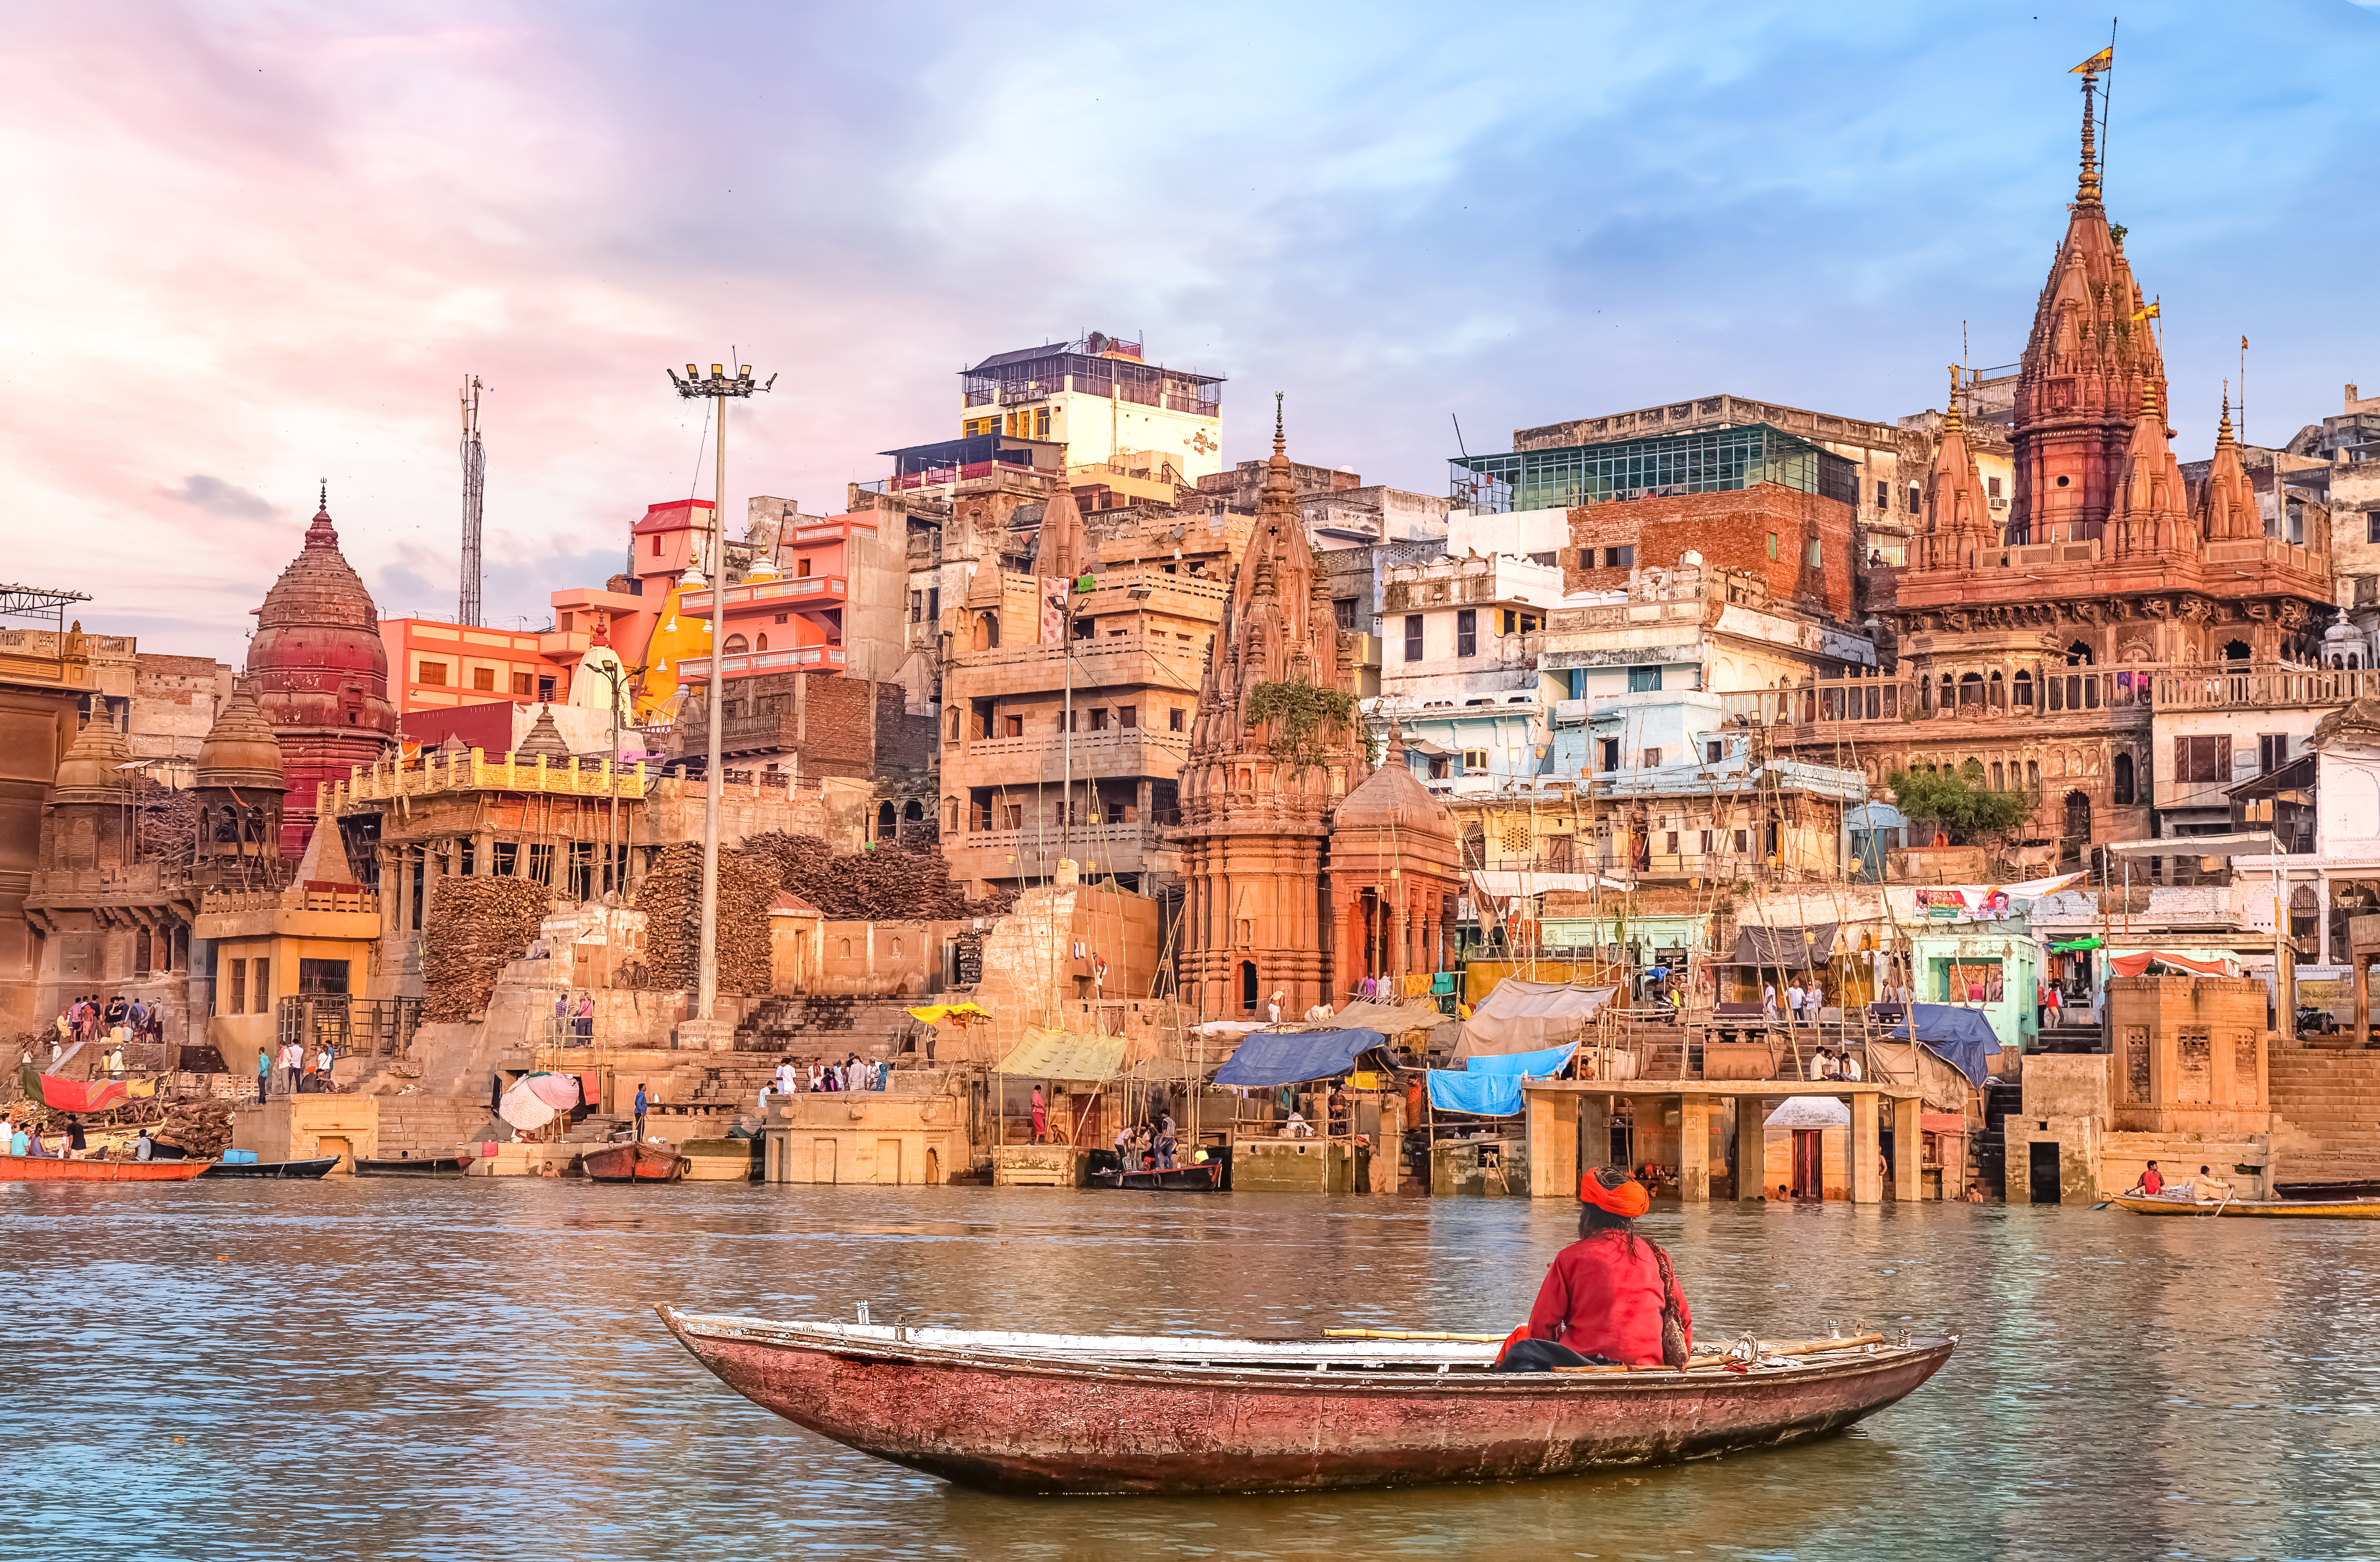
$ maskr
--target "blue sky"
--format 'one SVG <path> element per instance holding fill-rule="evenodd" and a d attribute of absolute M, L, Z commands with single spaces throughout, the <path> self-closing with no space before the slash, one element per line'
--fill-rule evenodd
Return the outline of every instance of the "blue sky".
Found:
<path fill-rule="evenodd" d="M 20 3 L 0 23 L 0 150 L 25 241 L 6 247 L 0 388 L 17 579 L 91 592 L 91 627 L 140 633 L 144 648 L 238 657 L 248 611 L 295 550 L 322 476 L 348 553 L 390 614 L 452 612 L 457 507 L 454 388 L 467 371 L 486 379 L 490 616 L 542 618 L 545 591 L 600 580 L 642 508 L 695 484 L 700 422 L 669 393 L 663 366 L 739 354 L 780 381 L 730 432 L 731 487 L 832 509 L 883 448 L 955 433 L 957 368 L 991 351 L 1094 329 L 1145 335 L 1151 356 L 1225 374 L 1226 459 L 1261 455 L 1269 392 L 1286 391 L 1294 456 L 1437 492 L 1458 414 L 1471 449 L 1506 448 L 1512 428 L 1723 390 L 1881 420 L 1938 404 L 1966 321 L 1978 366 L 2015 359 L 2072 189 L 2080 100 L 2067 68 L 2107 42 L 2107 15 L 2029 6 L 792 6 L 131 5 Z M 2246 334 L 2250 434 L 2273 438 L 2338 409 L 2342 381 L 2380 388 L 2367 282 L 2380 250 L 2380 206 L 2359 188 L 2374 138 L 2380 9 L 2327 0 L 2168 6 L 2124 19 L 2114 81 L 2107 199 L 2145 288 L 2162 296 L 2180 454 L 2202 455 Z"/>

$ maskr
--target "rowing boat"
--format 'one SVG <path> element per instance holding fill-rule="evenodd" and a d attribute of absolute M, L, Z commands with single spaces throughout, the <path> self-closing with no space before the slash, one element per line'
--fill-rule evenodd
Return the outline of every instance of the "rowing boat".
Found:
<path fill-rule="evenodd" d="M 450 1156 L 430 1157 L 356 1157 L 353 1163 L 353 1175 L 361 1178 L 398 1177 L 422 1178 L 463 1178 L 477 1158 L 470 1153 Z"/>
<path fill-rule="evenodd" d="M 1127 1171 L 1111 1167 L 1095 1170 L 1090 1174 L 1091 1186 L 1111 1189 L 1157 1190 L 1215 1191 L 1221 1187 L 1222 1164 L 1210 1161 L 1171 1168 Z"/>
<path fill-rule="evenodd" d="M 277 1178 L 282 1179 L 319 1179 L 323 1178 L 339 1163 L 340 1155 L 330 1155 L 273 1162 L 217 1163 L 207 1167 L 201 1175 L 213 1178 Z"/>
<path fill-rule="evenodd" d="M 157 1161 L 71 1159 L 0 1154 L 0 1181 L 181 1181 L 196 1178 L 214 1164 L 211 1161 Z"/>
<path fill-rule="evenodd" d="M 2131 1212 L 2149 1215 L 2268 1218 L 2380 1220 L 2380 1198 L 2325 1201 L 2301 1200 L 2199 1202 L 2155 1197 L 2114 1196 L 2109 1202 Z"/>
<path fill-rule="evenodd" d="M 1027 1495 L 1238 1493 L 1511 1480 L 1678 1460 L 1799 1442 L 1838 1431 L 1893 1404 L 1926 1381 L 1950 1357 L 1957 1336 L 1842 1345 L 1787 1360 L 1744 1348 L 1737 1360 L 1686 1368 L 1560 1374 L 1493 1373 L 1493 1341 L 1362 1338 L 1277 1340 L 1050 1335 L 694 1315 L 662 1305 L 659 1316 L 692 1354 L 733 1389 L 796 1424 L 871 1455 L 965 1485 Z"/>
<path fill-rule="evenodd" d="M 586 1177 L 600 1183 L 666 1184 L 683 1179 L 690 1166 L 688 1158 L 653 1143 L 640 1141 L 611 1146 L 586 1153 L 581 1162 Z"/>

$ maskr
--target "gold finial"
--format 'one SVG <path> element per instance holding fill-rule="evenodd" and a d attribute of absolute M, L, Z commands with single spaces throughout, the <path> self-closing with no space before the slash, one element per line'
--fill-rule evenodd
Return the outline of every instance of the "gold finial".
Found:
<path fill-rule="evenodd" d="M 2082 89 L 2084 99 L 2082 136 L 2081 168 L 2076 199 L 2078 203 L 2095 205 L 2101 202 L 2101 180 L 2097 165 L 2095 137 L 2095 94 L 2097 84 L 2096 72 L 2086 69 L 2083 75 Z"/>
<path fill-rule="evenodd" d="M 2157 420 L 2161 422 L 2155 382 L 2148 375 L 2143 375 L 2141 415 L 2143 420 Z"/>
<path fill-rule="evenodd" d="M 1952 364 L 1949 368 L 1950 384 L 1945 432 L 1954 433 L 1962 431 L 1962 421 L 1959 405 L 1960 386 L 1960 367 Z"/>
<path fill-rule="evenodd" d="M 2224 382 L 2223 407 L 2222 415 L 2218 429 L 2217 448 L 2228 447 L 2235 443 L 2228 393 L 2228 379 Z"/>
<path fill-rule="evenodd" d="M 1284 393 L 1276 391 L 1276 425 L 1274 440 L 1275 455 L 1285 454 L 1282 406 Z"/>

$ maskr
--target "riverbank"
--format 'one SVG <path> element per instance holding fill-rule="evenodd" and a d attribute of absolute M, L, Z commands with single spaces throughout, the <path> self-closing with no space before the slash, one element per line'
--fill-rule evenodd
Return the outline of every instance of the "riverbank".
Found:
<path fill-rule="evenodd" d="M 2359 1478 L 2365 1388 L 2356 1324 L 2380 1300 L 2357 1226 L 2165 1222 L 2054 1206 L 1667 1206 L 1644 1224 L 1674 1251 L 1704 1338 L 1866 1321 L 1960 1327 L 1967 1343 L 1934 1385 L 1847 1436 L 1774 1455 L 1536 1485 L 1208 1501 L 1027 1502 L 967 1494 L 818 1440 L 730 1395 L 662 1333 L 650 1302 L 779 1315 L 851 1315 L 1074 1329 L 1258 1331 L 1351 1324 L 1506 1329 L 1524 1313 L 1545 1263 L 1572 1233 L 1572 1208 L 1522 1200 L 1303 1200 L 1252 1194 L 1120 1197 L 1058 1190 L 690 1185 L 662 1190 L 523 1179 L 404 1186 L 365 1180 L 118 1190 L 21 1186 L 0 1190 L 0 1242 L 42 1260 L 18 1269 L 11 1356 L 13 1539 L 28 1552 L 99 1557 L 213 1554 L 452 1558 L 527 1547 L 544 1555 L 675 1559 L 725 1545 L 803 1556 L 1303 1556 L 2354 1555 L 2380 1547 L 2380 1507 Z"/>

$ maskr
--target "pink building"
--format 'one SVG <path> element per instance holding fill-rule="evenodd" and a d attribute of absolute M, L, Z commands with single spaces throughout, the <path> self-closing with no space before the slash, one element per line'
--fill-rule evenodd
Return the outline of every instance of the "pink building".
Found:
<path fill-rule="evenodd" d="M 828 517 L 792 528 L 773 556 L 758 559 L 743 582 L 708 591 L 684 592 L 680 609 L 688 618 L 709 619 L 719 598 L 722 614 L 721 656 L 725 676 L 731 679 L 771 672 L 808 671 L 842 672 L 846 665 L 844 616 L 852 599 L 846 552 L 854 541 L 874 542 L 878 527 L 872 512 Z M 680 672 L 686 682 L 699 683 L 709 677 L 708 658 L 687 658 Z"/>

